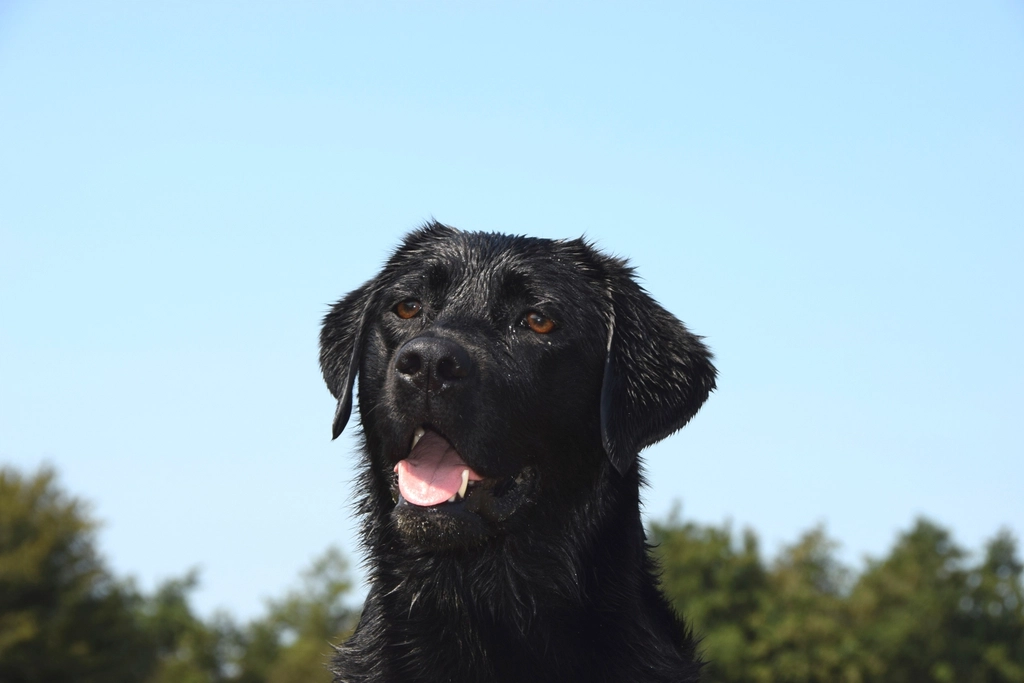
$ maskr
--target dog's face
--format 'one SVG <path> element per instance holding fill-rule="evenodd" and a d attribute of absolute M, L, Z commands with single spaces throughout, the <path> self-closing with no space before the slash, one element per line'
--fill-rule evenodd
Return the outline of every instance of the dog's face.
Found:
<path fill-rule="evenodd" d="M 349 419 L 354 379 L 358 376 L 359 407 L 368 461 L 364 510 L 377 514 L 411 544 L 432 549 L 469 548 L 530 529 L 593 506 L 599 489 L 636 475 L 636 452 L 684 425 L 713 389 L 715 373 L 705 346 L 635 284 L 625 263 L 600 254 L 581 240 L 561 241 L 461 232 L 434 223 L 408 236 L 377 277 L 342 299 L 326 317 L 321 337 L 321 364 L 327 384 L 339 402 L 333 431 L 336 437 Z"/>

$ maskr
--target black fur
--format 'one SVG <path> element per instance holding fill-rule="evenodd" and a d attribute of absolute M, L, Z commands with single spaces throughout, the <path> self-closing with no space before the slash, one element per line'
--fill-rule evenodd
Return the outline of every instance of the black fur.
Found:
<path fill-rule="evenodd" d="M 350 415 L 354 380 L 359 377 L 359 412 L 364 442 L 359 501 L 371 588 L 356 632 L 339 649 L 333 668 L 336 682 L 696 681 L 700 667 L 694 641 L 660 593 L 640 520 L 638 451 L 680 428 L 695 414 L 716 383 L 707 347 L 637 285 L 626 262 L 600 253 L 582 240 L 561 241 L 460 231 L 433 222 L 408 236 L 377 276 L 338 302 L 323 320 L 320 360 L 326 383 L 338 401 L 333 436 L 341 433 Z M 443 435 L 487 484 L 461 502 L 422 508 L 397 499 L 394 466 L 409 454 L 413 431 L 423 424 Z M 551 332 L 537 333 L 524 318 L 533 311 L 555 322 Z M 408 320 L 395 313 L 408 300 L 422 307 Z"/>

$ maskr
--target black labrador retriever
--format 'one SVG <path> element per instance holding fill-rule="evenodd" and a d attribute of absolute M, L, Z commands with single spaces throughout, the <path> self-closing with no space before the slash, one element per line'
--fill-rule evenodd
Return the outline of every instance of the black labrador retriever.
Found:
<path fill-rule="evenodd" d="M 716 373 L 707 347 L 637 285 L 626 262 L 600 253 L 583 240 L 563 241 L 461 231 L 433 222 L 409 234 L 377 276 L 339 301 L 325 317 L 320 339 L 320 361 L 325 381 L 338 402 L 333 431 L 337 438 L 349 419 L 356 376 L 363 441 L 359 502 L 370 589 L 357 630 L 339 649 L 332 668 L 338 682 L 696 681 L 700 666 L 695 641 L 661 594 L 641 523 L 639 451 L 684 426 L 714 389 Z"/>

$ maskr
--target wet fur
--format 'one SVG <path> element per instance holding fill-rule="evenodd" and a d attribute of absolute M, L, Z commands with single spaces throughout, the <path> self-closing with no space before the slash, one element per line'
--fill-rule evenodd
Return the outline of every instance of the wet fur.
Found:
<path fill-rule="evenodd" d="M 377 276 L 339 301 L 324 319 L 320 361 L 325 379 L 338 404 L 334 430 L 336 437 L 348 421 L 357 376 L 363 446 L 359 509 L 371 588 L 357 630 L 340 648 L 332 666 L 336 682 L 696 681 L 700 667 L 694 640 L 658 590 L 655 566 L 648 553 L 641 520 L 639 451 L 685 425 L 714 388 L 715 372 L 704 344 L 638 286 L 626 262 L 600 253 L 582 240 L 558 241 L 459 231 L 433 222 L 408 236 Z M 527 465 L 538 470 L 538 489 L 531 503 L 481 536 L 458 525 L 411 527 L 395 521 L 390 470 L 408 452 L 408 428 L 425 415 L 442 427 L 470 466 L 489 476 L 506 476 Z M 399 346 L 415 336 L 444 337 L 465 346 L 478 368 L 464 389 L 419 400 L 397 386 L 392 365 Z M 541 310 L 559 323 L 553 333 L 539 336 L 521 324 L 524 311 Z M 395 304 L 409 296 L 426 301 L 422 320 L 397 320 Z"/>

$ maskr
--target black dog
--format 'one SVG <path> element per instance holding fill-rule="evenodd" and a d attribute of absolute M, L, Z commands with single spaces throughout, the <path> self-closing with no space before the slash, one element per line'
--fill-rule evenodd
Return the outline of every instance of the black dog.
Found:
<path fill-rule="evenodd" d="M 337 303 L 323 320 L 320 360 L 326 383 L 338 401 L 333 436 L 340 434 L 350 417 L 354 379 L 359 375 L 359 411 L 364 439 L 360 505 L 371 587 L 358 628 L 333 661 L 336 682 L 695 681 L 700 667 L 694 641 L 658 590 L 654 563 L 648 555 L 639 507 L 639 451 L 682 427 L 697 411 L 716 383 L 707 347 L 637 285 L 626 262 L 599 253 L 582 240 L 563 241 L 463 232 L 434 222 L 408 235 L 378 275 Z"/>

